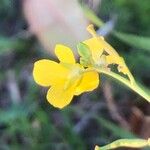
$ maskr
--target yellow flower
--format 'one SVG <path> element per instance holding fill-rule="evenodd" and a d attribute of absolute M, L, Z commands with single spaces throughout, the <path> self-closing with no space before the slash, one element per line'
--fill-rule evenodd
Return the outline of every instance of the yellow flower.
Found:
<path fill-rule="evenodd" d="M 94 62 L 97 65 L 103 65 L 104 68 L 104 65 L 109 66 L 107 65 L 113 64 L 117 64 L 118 66 L 117 68 L 119 72 L 121 72 L 129 77 L 129 78 L 132 84 L 134 81 L 134 79 L 128 68 L 125 63 L 124 59 L 121 57 L 119 55 L 116 51 L 111 45 L 106 42 L 102 36 L 98 36 L 95 31 L 93 25 L 89 25 L 87 28 L 90 34 L 91 33 L 93 37 L 89 39 L 84 41 L 83 43 L 87 45 L 91 51 Z"/>
<path fill-rule="evenodd" d="M 63 45 L 56 45 L 55 52 L 55 53 L 58 58 L 60 62 L 58 63 L 50 60 L 44 59 L 35 62 L 33 71 L 33 75 L 34 79 L 39 85 L 44 86 L 51 86 L 47 93 L 47 98 L 48 102 L 54 106 L 59 108 L 63 108 L 64 107 L 70 103 L 74 95 L 78 95 L 84 92 L 91 91 L 95 89 L 98 86 L 99 82 L 99 76 L 97 72 L 93 71 L 86 71 L 80 64 L 76 63 L 74 56 L 70 48 L 67 47 Z"/>

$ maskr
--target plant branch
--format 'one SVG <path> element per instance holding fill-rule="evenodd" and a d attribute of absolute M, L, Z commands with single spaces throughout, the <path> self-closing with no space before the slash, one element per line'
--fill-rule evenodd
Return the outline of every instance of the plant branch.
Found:
<path fill-rule="evenodd" d="M 146 100 L 149 102 L 150 102 L 150 95 L 147 93 L 146 93 L 135 81 L 132 85 L 130 81 L 123 77 L 111 71 L 105 70 L 107 69 L 96 68 L 96 70 L 100 73 L 102 73 L 112 77 L 115 79 L 116 79 L 131 89 L 137 93 L 141 96 Z"/>

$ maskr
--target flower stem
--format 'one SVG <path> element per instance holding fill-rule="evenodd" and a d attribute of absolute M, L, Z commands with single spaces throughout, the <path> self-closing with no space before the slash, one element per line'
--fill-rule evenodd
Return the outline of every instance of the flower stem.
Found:
<path fill-rule="evenodd" d="M 102 73 L 112 77 L 115 79 L 116 79 L 121 82 L 134 91 L 144 98 L 146 100 L 149 102 L 150 102 L 150 95 L 147 93 L 135 82 L 132 84 L 131 83 L 129 80 L 111 71 L 105 70 L 107 69 L 96 68 L 96 70 L 100 73 Z"/>

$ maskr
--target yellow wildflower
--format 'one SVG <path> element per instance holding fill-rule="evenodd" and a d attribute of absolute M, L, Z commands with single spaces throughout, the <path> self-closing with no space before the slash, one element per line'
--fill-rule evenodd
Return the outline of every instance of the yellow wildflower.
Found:
<path fill-rule="evenodd" d="M 119 55 L 113 47 L 106 42 L 102 36 L 98 36 L 95 31 L 93 25 L 89 25 L 87 28 L 90 34 L 91 33 L 93 37 L 89 39 L 84 41 L 83 43 L 87 45 L 91 51 L 94 62 L 97 65 L 107 65 L 107 66 L 111 64 L 117 64 L 118 66 L 117 68 L 119 72 L 121 72 L 129 77 L 129 78 L 132 84 L 134 81 L 134 79 L 128 68 L 125 63 L 123 58 L 119 56 Z"/>
<path fill-rule="evenodd" d="M 54 106 L 59 108 L 63 108 L 64 107 L 70 103 L 74 95 L 78 95 L 84 92 L 91 91 L 95 89 L 98 86 L 99 82 L 99 76 L 97 72 L 91 70 L 89 72 L 84 69 L 80 64 L 76 63 L 74 56 L 70 48 L 67 47 L 63 45 L 56 45 L 55 52 L 55 53 L 58 58 L 60 62 L 58 63 L 50 60 L 44 59 L 35 62 L 33 71 L 33 75 L 34 79 L 39 85 L 44 86 L 51 86 L 47 93 L 47 98 L 48 102 Z"/>
<path fill-rule="evenodd" d="M 87 40 L 82 42 L 77 45 L 79 56 L 80 54 L 80 64 L 76 62 L 73 53 L 70 48 L 63 45 L 56 45 L 55 53 L 58 58 L 60 62 L 58 63 L 54 61 L 43 59 L 35 62 L 33 72 L 33 76 L 35 80 L 39 85 L 46 86 L 51 86 L 47 93 L 47 99 L 49 103 L 56 107 L 60 108 L 64 107 L 70 103 L 74 95 L 78 95 L 84 92 L 91 91 L 97 87 L 99 83 L 99 77 L 97 68 L 102 68 L 109 71 L 108 66 L 111 64 L 118 64 L 118 71 L 123 73 L 129 77 L 132 84 L 134 79 L 128 68 L 125 63 L 123 58 L 119 56 L 119 55 L 112 46 L 107 43 L 104 38 L 97 35 L 92 25 L 91 25 L 86 29 L 94 36 Z"/>

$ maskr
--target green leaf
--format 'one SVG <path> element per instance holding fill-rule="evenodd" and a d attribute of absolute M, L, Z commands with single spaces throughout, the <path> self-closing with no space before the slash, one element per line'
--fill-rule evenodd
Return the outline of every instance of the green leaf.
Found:
<path fill-rule="evenodd" d="M 143 49 L 149 51 L 150 53 L 150 37 L 136 36 L 138 35 L 129 34 L 115 31 L 114 30 L 113 35 L 122 41 L 131 46 L 135 47 L 139 49 Z"/>
<path fill-rule="evenodd" d="M 85 5 L 82 5 L 81 7 L 84 13 L 84 14 L 88 19 L 99 27 L 103 25 L 104 24 L 102 20 L 98 17 L 96 15 L 92 10 Z"/>
<path fill-rule="evenodd" d="M 122 128 L 107 120 L 101 117 L 95 117 L 95 118 L 100 124 L 102 126 L 112 132 L 112 134 L 121 138 L 136 138 L 136 136 L 130 132 Z"/>

